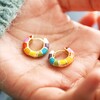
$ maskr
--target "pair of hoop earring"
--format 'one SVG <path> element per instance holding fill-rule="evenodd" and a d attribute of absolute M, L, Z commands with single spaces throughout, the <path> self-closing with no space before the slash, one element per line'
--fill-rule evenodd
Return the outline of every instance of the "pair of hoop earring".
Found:
<path fill-rule="evenodd" d="M 48 42 L 47 38 L 41 39 L 43 38 L 36 38 L 32 35 L 28 37 L 24 40 L 23 45 L 23 50 L 25 54 L 29 56 L 34 58 L 38 58 L 43 56 L 47 54 L 49 50 L 49 40 Z M 55 52 L 53 51 L 50 52 L 48 58 L 49 62 L 52 66 L 61 67 L 65 67 L 69 65 L 73 62 L 74 58 L 74 51 L 73 50 L 69 48 L 65 48 L 64 50 L 59 50 Z M 43 44 L 42 49 L 41 49 L 37 51 L 31 49 L 29 45 L 30 45 L 31 41 L 33 41 L 34 40 L 38 40 L 42 41 Z M 57 60 L 55 57 L 58 52 L 61 52 L 59 51 L 65 52 L 65 53 L 67 56 L 65 59 Z"/>

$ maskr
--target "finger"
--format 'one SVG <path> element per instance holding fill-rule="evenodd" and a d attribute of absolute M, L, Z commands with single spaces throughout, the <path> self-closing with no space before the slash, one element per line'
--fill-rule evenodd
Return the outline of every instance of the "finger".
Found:
<path fill-rule="evenodd" d="M 65 95 L 63 96 L 63 100 L 92 100 L 94 98 L 95 94 L 96 91 L 98 86 L 99 86 L 100 78 L 100 69 L 96 69 L 89 75 L 88 76 L 85 81 L 82 82 L 79 87 L 76 87 L 76 90 L 75 88 L 68 91 L 70 92 L 67 91 Z"/>
<path fill-rule="evenodd" d="M 99 30 L 100 30 L 100 16 L 99 16 L 97 21 Z"/>
<path fill-rule="evenodd" d="M 44 87 L 46 88 L 41 88 L 36 91 L 31 97 L 29 100 L 60 100 L 61 96 L 65 93 L 64 91 L 58 88 L 54 87 Z"/>
<path fill-rule="evenodd" d="M 100 69 L 95 69 L 87 78 L 79 87 L 75 92 L 74 95 L 75 100 L 92 100 L 90 99 L 94 98 L 95 93 L 99 85 L 100 81 Z"/>
<path fill-rule="evenodd" d="M 89 13 L 83 17 L 80 21 L 81 24 L 92 27 L 96 22 L 98 16 L 97 12 L 92 12 L 90 13 Z"/>
<path fill-rule="evenodd" d="M 98 0 L 58 0 L 58 1 L 61 6 L 64 12 L 65 11 L 73 11 L 71 10 L 77 11 L 81 11 L 86 10 L 90 11 L 95 10 L 100 10 L 100 1 Z"/>

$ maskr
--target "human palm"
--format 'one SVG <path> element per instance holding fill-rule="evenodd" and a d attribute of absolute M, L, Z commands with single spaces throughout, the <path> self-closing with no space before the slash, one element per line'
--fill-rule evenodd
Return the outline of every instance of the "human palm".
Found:
<path fill-rule="evenodd" d="M 99 31 L 94 30 L 81 25 L 72 21 L 62 12 L 60 7 L 58 3 L 55 1 L 51 0 L 50 2 L 45 0 L 45 2 L 41 2 L 40 0 L 28 0 L 22 9 L 22 14 L 17 17 L 8 31 L 0 40 L 0 46 L 1 44 L 0 51 L 0 60 L 1 66 L 0 64 L 1 69 L 0 72 L 2 77 L 0 77 L 2 88 L 3 90 L 7 92 L 14 97 L 18 99 L 25 100 L 65 100 L 75 100 L 75 98 L 73 99 L 72 95 L 76 93 L 74 89 L 82 83 L 90 72 L 90 71 L 94 69 L 100 53 L 100 36 Z M 23 41 L 26 37 L 31 35 L 33 35 L 36 37 L 41 37 L 41 38 L 45 37 L 49 40 L 50 44 L 50 50 L 57 50 L 62 49 L 65 47 L 69 47 L 73 49 L 75 53 L 75 59 L 73 63 L 69 66 L 64 68 L 59 68 L 53 67 L 49 64 L 48 59 L 48 54 L 42 58 L 36 59 L 31 58 L 25 55 L 22 50 L 22 45 Z M 94 100 L 97 95 L 95 96 L 94 94 L 87 99 L 82 99 L 85 100 Z M 67 97 L 65 96 L 68 95 Z"/>

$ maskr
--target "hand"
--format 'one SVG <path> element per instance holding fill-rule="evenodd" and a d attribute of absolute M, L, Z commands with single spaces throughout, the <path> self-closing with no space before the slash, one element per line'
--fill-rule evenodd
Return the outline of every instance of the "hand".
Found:
<path fill-rule="evenodd" d="M 40 0 L 28 0 L 25 4 L 21 11 L 22 11 L 20 15 L 16 19 L 8 31 L 0 40 L 0 75 L 1 85 L 2 90 L 6 91 L 6 92 L 19 100 L 95 100 L 95 98 L 100 99 L 99 92 L 95 90 L 97 90 L 98 85 L 100 81 L 100 69 L 95 69 L 95 67 L 97 67 L 96 63 L 97 63 L 100 52 L 100 32 L 98 31 L 85 26 L 83 26 L 70 20 L 69 17 L 64 14 L 61 10 L 61 8 L 58 3 L 54 0 L 48 1 L 50 0 L 44 0 L 43 2 Z M 24 38 L 32 34 L 33 34 L 37 37 L 47 37 L 50 42 L 50 50 L 55 50 L 62 49 L 65 47 L 69 47 L 73 49 L 75 53 L 75 61 L 69 66 L 65 68 L 55 68 L 49 65 L 47 58 L 48 58 L 48 55 L 40 59 L 33 59 L 24 55 L 22 51 L 22 45 Z M 91 72 L 89 76 L 87 75 Z"/>

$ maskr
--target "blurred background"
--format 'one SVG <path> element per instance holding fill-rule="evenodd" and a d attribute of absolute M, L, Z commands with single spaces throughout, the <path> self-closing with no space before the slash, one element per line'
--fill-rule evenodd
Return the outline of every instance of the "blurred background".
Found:
<path fill-rule="evenodd" d="M 76 21 L 79 21 L 84 15 L 88 13 L 89 12 L 83 12 L 85 11 L 81 12 L 70 12 L 66 13 L 70 16 L 70 18 Z"/>

